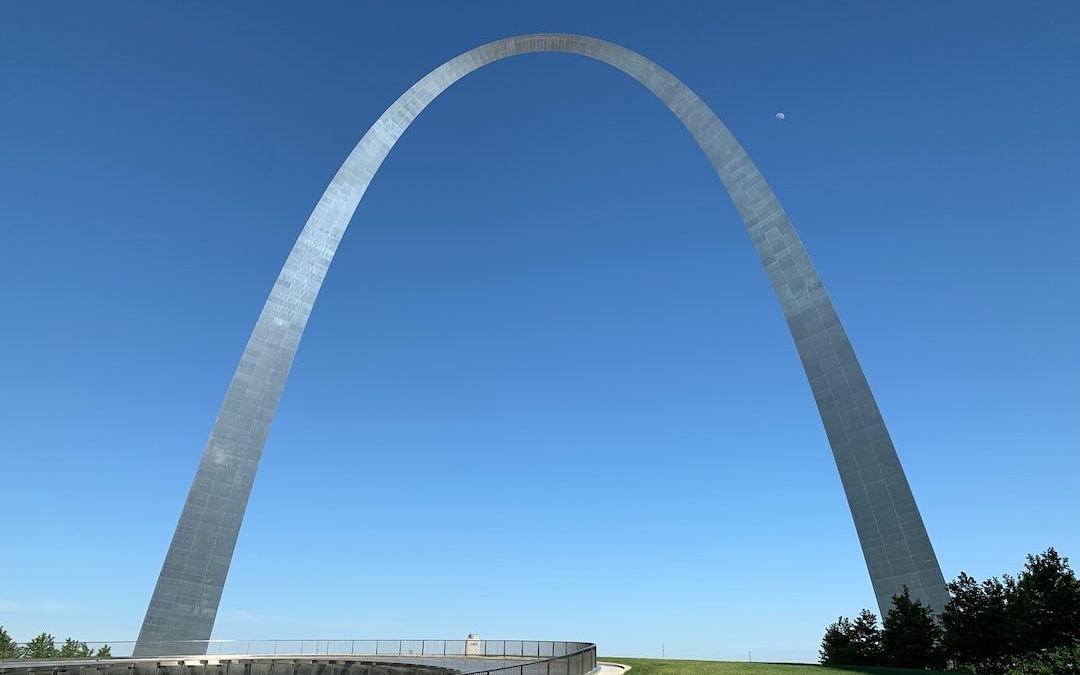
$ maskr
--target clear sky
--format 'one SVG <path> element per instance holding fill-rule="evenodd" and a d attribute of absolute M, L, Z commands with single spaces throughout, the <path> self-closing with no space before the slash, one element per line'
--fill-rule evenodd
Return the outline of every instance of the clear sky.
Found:
<path fill-rule="evenodd" d="M 42 630 L 86 640 L 134 639 L 194 470 L 232 372 L 278 270 L 318 197 L 355 142 L 401 91 L 448 58 L 492 39 L 536 31 L 579 32 L 615 41 L 654 59 L 688 84 L 724 119 L 768 178 L 821 271 L 878 398 L 948 579 L 963 570 L 980 577 L 1018 570 L 1025 554 L 1051 546 L 1080 559 L 1077 358 L 1080 4 L 968 2 L 546 3 L 54 3 L 0 2 L 0 226 L 4 240 L 0 463 L 0 622 L 20 641 Z M 826 623 L 875 602 L 826 438 L 785 323 L 735 209 L 690 136 L 650 93 L 614 69 L 570 54 L 518 56 L 472 74 L 431 105 L 396 146 L 359 207 L 311 318 L 263 458 L 218 617 L 215 637 L 513 637 L 593 640 L 605 654 L 694 657 L 813 660 Z"/>

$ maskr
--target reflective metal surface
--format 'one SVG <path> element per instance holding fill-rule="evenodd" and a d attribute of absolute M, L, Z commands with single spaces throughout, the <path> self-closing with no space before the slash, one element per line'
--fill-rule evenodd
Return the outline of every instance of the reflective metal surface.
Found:
<path fill-rule="evenodd" d="M 688 129 L 710 161 L 733 200 L 766 269 L 790 329 L 815 397 L 846 493 L 879 606 L 887 610 L 891 596 L 907 585 L 913 596 L 940 610 L 947 598 L 942 573 L 888 432 L 838 316 L 805 250 L 780 205 L 752 161 L 721 121 L 691 90 L 664 69 L 635 52 L 599 39 L 564 34 L 536 34 L 498 40 L 465 53 L 437 68 L 410 88 L 376 121 L 344 162 L 304 227 L 264 307 L 232 381 L 181 514 L 139 636 L 136 655 L 151 655 L 170 641 L 209 639 L 235 543 L 264 443 L 301 336 L 331 260 L 358 203 L 389 150 L 425 106 L 456 81 L 485 64 L 515 55 L 536 52 L 569 52 L 602 61 L 630 75 L 660 98 Z"/>

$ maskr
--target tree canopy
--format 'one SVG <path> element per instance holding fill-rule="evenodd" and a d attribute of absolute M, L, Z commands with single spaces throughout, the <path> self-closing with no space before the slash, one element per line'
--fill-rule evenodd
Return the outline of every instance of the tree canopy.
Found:
<path fill-rule="evenodd" d="M 104 644 L 95 651 L 86 643 L 68 637 L 58 649 L 54 636 L 46 632 L 42 632 L 31 640 L 21 645 L 14 641 L 3 626 L 0 626 L 0 659 L 54 659 L 77 658 L 111 658 L 111 649 L 108 644 Z"/>
<path fill-rule="evenodd" d="M 911 668 L 939 668 L 943 661 L 941 653 L 942 630 L 936 619 L 932 609 L 916 599 L 912 599 L 908 588 L 904 586 L 903 593 L 892 597 L 893 606 L 883 620 L 881 639 L 884 662 L 892 667 Z"/>
<path fill-rule="evenodd" d="M 936 618 L 930 608 L 911 598 L 907 588 L 893 600 L 879 632 L 874 615 L 865 609 L 853 622 L 842 616 L 826 629 L 820 653 L 821 663 L 833 665 L 941 668 L 994 675 L 1058 673 L 1080 673 L 1080 582 L 1067 560 L 1051 547 L 1042 553 L 1028 556 L 1023 570 L 1015 577 L 992 577 L 981 582 L 963 572 L 947 585 L 951 599 Z"/>

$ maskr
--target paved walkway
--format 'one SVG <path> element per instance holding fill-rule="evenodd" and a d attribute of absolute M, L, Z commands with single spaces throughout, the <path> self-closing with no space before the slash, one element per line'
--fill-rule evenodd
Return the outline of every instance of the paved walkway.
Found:
<path fill-rule="evenodd" d="M 598 671 L 597 675 L 622 675 L 630 670 L 630 666 L 609 662 L 597 661 Z"/>

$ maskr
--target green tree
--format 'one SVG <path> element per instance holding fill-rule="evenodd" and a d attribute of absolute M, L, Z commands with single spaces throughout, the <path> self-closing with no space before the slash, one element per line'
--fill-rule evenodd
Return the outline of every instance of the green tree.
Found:
<path fill-rule="evenodd" d="M 837 621 L 827 627 L 824 635 L 819 653 L 819 662 L 824 665 L 853 665 L 855 654 L 852 624 L 848 618 L 840 616 Z"/>
<path fill-rule="evenodd" d="M 62 658 L 86 658 L 92 656 L 93 652 L 86 643 L 77 641 L 71 638 L 67 638 L 59 650 L 58 656 Z"/>
<path fill-rule="evenodd" d="M 1053 649 L 1027 653 L 1018 658 L 1007 671 L 1003 671 L 1008 675 L 1075 675 L 1080 673 L 1080 642 L 1070 646 L 1058 647 Z"/>
<path fill-rule="evenodd" d="M 877 616 L 865 609 L 852 621 L 842 616 L 828 627 L 822 641 L 819 657 L 822 664 L 857 666 L 870 666 L 879 665 L 881 660 L 881 637 L 877 625 Z"/>
<path fill-rule="evenodd" d="M 1070 647 L 1080 640 L 1080 582 L 1070 567 L 1068 558 L 1061 557 L 1052 546 L 1040 555 L 1027 555 L 1027 563 L 1010 588 L 1010 612 L 1017 638 L 1017 651 L 1021 653 L 1036 652 L 1063 647 Z"/>
<path fill-rule="evenodd" d="M 41 659 L 56 658 L 59 652 L 55 646 L 55 638 L 50 634 L 43 632 L 24 645 L 21 654 L 23 658 Z"/>
<path fill-rule="evenodd" d="M 20 651 L 17 645 L 7 632 L 4 627 L 0 624 L 0 659 L 14 659 L 20 657 Z"/>
<path fill-rule="evenodd" d="M 1080 673 L 1080 640 L 1070 646 L 1064 646 L 1049 650 L 1041 655 L 1041 661 L 1047 671 L 1056 675 L 1072 675 Z"/>
<path fill-rule="evenodd" d="M 111 658 L 111 648 L 108 644 L 104 644 L 103 646 L 99 648 L 95 654 L 95 658 Z"/>
<path fill-rule="evenodd" d="M 892 597 L 893 606 L 883 620 L 882 641 L 884 665 L 892 667 L 915 668 L 933 668 L 942 664 L 940 645 L 942 630 L 935 618 L 933 611 L 919 600 L 912 600 L 908 588 L 904 587 L 903 593 Z"/>
<path fill-rule="evenodd" d="M 1014 647 L 1013 632 L 1010 628 L 1009 589 L 1011 585 L 1004 584 L 995 576 L 981 583 L 962 571 L 957 579 L 947 585 L 952 599 L 943 609 L 939 617 L 943 631 L 942 646 L 945 658 L 952 663 L 972 666 L 976 671 L 989 673 L 1002 672 Z"/>
<path fill-rule="evenodd" d="M 877 616 L 864 608 L 851 624 L 851 638 L 855 659 L 850 665 L 865 666 L 880 666 L 882 661 L 882 649 L 881 634 L 877 625 Z"/>

